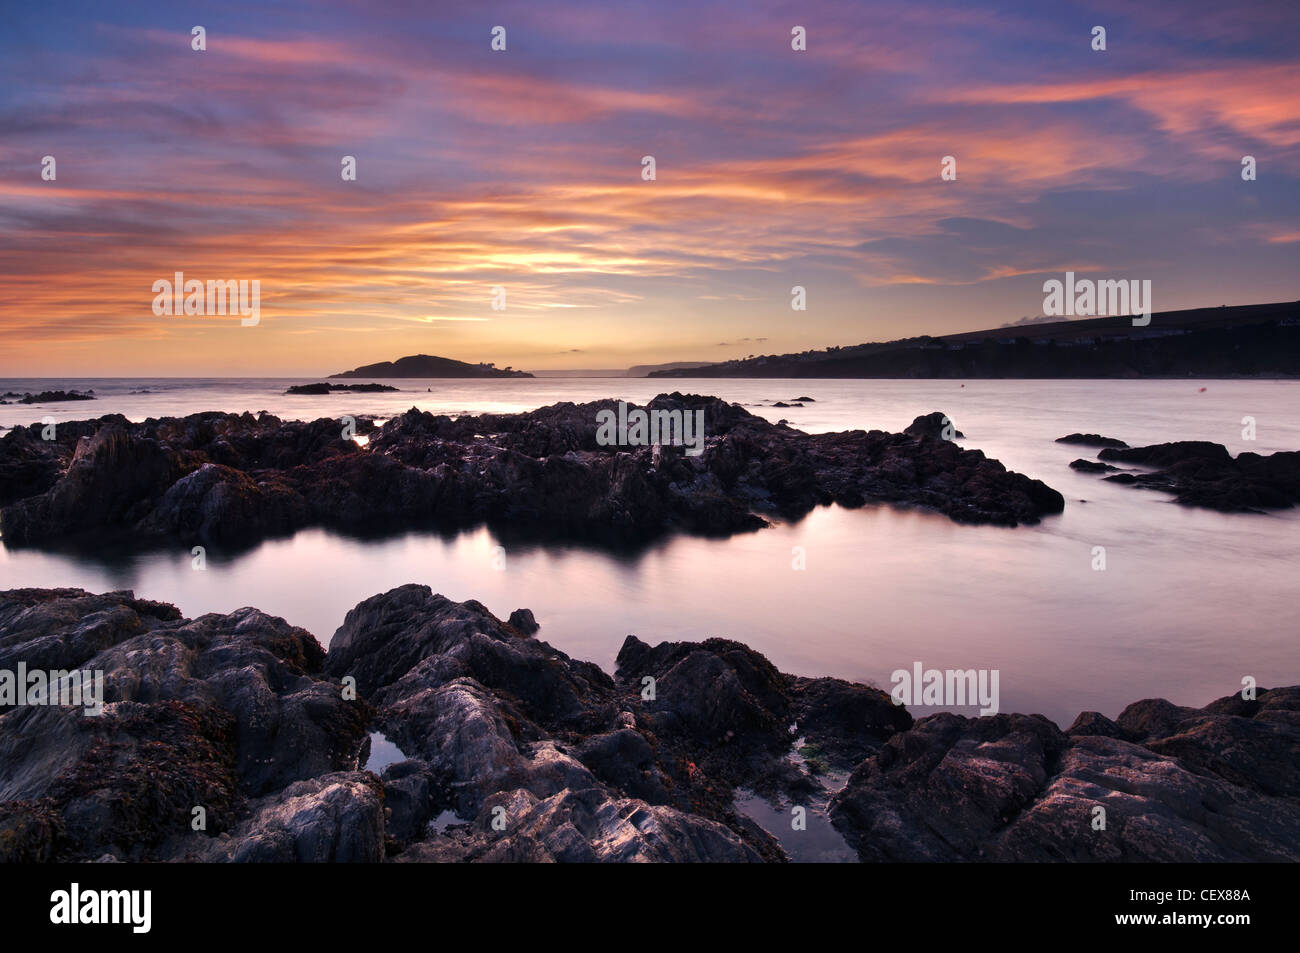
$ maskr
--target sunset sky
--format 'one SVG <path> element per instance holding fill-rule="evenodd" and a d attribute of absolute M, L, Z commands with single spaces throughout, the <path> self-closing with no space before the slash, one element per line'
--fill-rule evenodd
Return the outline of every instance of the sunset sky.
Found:
<path fill-rule="evenodd" d="M 1042 312 L 1042 282 L 1070 270 L 1092 277 L 1151 279 L 1155 310 L 1300 299 L 1300 8 L 1294 2 L 1044 3 L 823 2 L 382 2 L 5 3 L 0 31 L 0 376 L 316 376 L 418 352 L 532 370 L 732 358 L 996 326 Z M 189 278 L 261 280 L 261 324 L 241 328 L 238 318 L 154 316 L 152 283 L 179 270 Z M 790 310 L 790 287 L 806 286 L 808 311 Z M 1241 156 L 1257 157 L 1258 181 L 1241 181 Z M 957 157 L 957 181 L 940 181 L 942 156 Z M 792 26 L 807 27 L 808 51 L 791 51 Z M 358 181 L 341 181 L 342 156 L 357 157 Z M 1107 27 L 1107 51 L 1091 50 L 1092 26 Z M 507 28 L 507 51 L 489 49 L 494 25 Z M 641 156 L 656 157 L 657 180 L 641 180 Z M 206 28 L 206 52 L 191 50 L 192 26 Z M 56 157 L 57 180 L 41 180 L 44 155 Z M 507 310 L 491 310 L 496 285 L 507 288 Z"/>

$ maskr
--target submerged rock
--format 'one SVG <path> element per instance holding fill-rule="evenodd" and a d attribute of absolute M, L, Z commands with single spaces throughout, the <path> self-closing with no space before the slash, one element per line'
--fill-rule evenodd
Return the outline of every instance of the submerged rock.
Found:
<path fill-rule="evenodd" d="M 1110 472 L 1118 470 L 1119 468 L 1097 461 L 1092 461 L 1080 458 L 1073 461 L 1069 464 L 1070 468 L 1084 472 Z"/>
<path fill-rule="evenodd" d="M 1056 439 L 1054 442 L 1104 448 L 1127 448 L 1128 444 L 1121 440 L 1096 434 L 1073 433 Z"/>

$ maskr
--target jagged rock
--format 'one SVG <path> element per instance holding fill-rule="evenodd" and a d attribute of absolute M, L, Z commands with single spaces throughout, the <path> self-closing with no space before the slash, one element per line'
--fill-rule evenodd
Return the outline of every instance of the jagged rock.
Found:
<path fill-rule="evenodd" d="M 60 857 L 98 857 L 105 849 L 141 860 L 155 855 L 168 838 L 189 828 L 192 808 L 205 807 L 209 831 L 225 831 L 239 813 L 242 801 L 330 771 L 353 768 L 370 713 L 364 702 L 345 701 L 339 685 L 324 679 L 324 652 L 311 634 L 252 608 L 185 621 L 173 606 L 134 598 L 129 591 L 97 595 L 73 590 L 16 590 L 0 593 L 0 668 L 102 672 L 104 710 L 99 716 L 85 714 L 85 707 L 24 705 L 0 712 L 0 801 L 47 802 L 66 836 Z"/>
<path fill-rule="evenodd" d="M 1300 502 L 1300 451 L 1286 451 L 1266 455 L 1244 452 L 1233 458 L 1223 445 L 1200 441 L 1182 441 L 1141 447 L 1102 449 L 1098 455 L 1100 460 L 1133 463 L 1158 468 L 1153 472 L 1136 474 L 1124 473 L 1105 478 L 1111 481 L 1173 493 L 1177 503 L 1229 512 L 1260 512 L 1270 509 L 1288 508 Z"/>
<path fill-rule="evenodd" d="M 317 863 L 375 863 L 384 858 L 383 790 L 372 774 L 356 772 L 338 772 L 300 781 L 251 804 L 251 815 L 226 835 L 209 840 L 202 854 L 187 858 L 206 862 Z"/>
<path fill-rule="evenodd" d="M 909 731 L 895 736 L 855 770 L 846 787 L 832 802 L 831 817 L 864 860 L 1109 861 L 1295 861 L 1300 859 L 1300 802 L 1296 797 L 1300 761 L 1300 688 L 1261 691 L 1253 703 L 1231 695 L 1201 709 L 1179 707 L 1159 699 L 1131 704 L 1115 723 L 1095 713 L 1083 713 L 1065 736 L 1041 716 L 1001 715 L 974 720 L 944 713 L 922 719 Z M 1105 809 L 1105 829 L 1094 828 L 1097 807 Z"/>
<path fill-rule="evenodd" d="M 431 838 L 398 856 L 397 861 L 558 862 L 758 862 L 763 858 L 733 831 L 718 823 L 665 806 L 655 806 L 630 798 L 612 798 L 597 789 L 565 790 L 540 800 L 527 789 L 501 794 L 472 828 Z M 506 829 L 499 833 L 491 828 L 492 807 L 503 807 Z"/>
<path fill-rule="evenodd" d="M 92 389 L 86 392 L 55 390 L 57 391 L 44 391 L 36 394 L 28 393 L 22 396 L 17 402 L 23 404 L 34 404 L 56 402 L 83 401 L 96 399 Z"/>
<path fill-rule="evenodd" d="M 904 435 L 876 431 L 810 435 L 774 424 L 715 398 L 673 393 L 650 400 L 649 410 L 704 414 L 706 436 L 700 455 L 687 455 L 683 446 L 602 446 L 596 442 L 598 412 L 615 409 L 616 402 L 563 403 L 522 414 L 450 418 L 410 410 L 378 427 L 358 419 L 355 432 L 371 435 L 365 448 L 345 437 L 338 421 L 284 422 L 270 415 L 208 413 L 133 423 L 117 416 L 59 426 L 89 433 L 72 457 L 10 433 L 0 443 L 0 470 L 15 477 L 0 519 L 7 545 L 32 544 L 95 528 L 113 528 L 144 538 L 249 540 L 317 524 L 347 528 L 421 524 L 451 527 L 505 521 L 521 532 L 642 542 L 671 531 L 722 534 L 761 528 L 770 516 L 793 519 L 822 504 L 860 506 L 871 500 L 933 508 L 962 523 L 1030 524 L 1065 506 L 1059 492 L 942 439 L 941 413 L 918 418 Z"/>
<path fill-rule="evenodd" d="M 793 805 L 827 800 L 818 764 L 852 772 L 830 803 L 830 818 L 863 860 L 1104 861 L 1300 861 L 1300 686 L 1228 696 L 1198 710 L 1151 698 L 1129 706 L 1116 720 L 1084 712 L 1065 733 L 1039 715 L 1005 714 L 973 719 L 944 713 L 917 720 L 878 689 L 833 679 L 790 676 L 741 643 L 723 639 L 651 646 L 629 636 L 612 678 L 499 620 L 478 602 L 455 602 L 411 584 L 365 600 L 348 614 L 327 656 L 310 634 L 253 608 L 185 620 L 174 607 L 121 592 L 93 595 L 77 589 L 0 592 L 0 668 L 101 669 L 107 705 L 98 717 L 70 707 L 22 705 L 0 713 L 0 861 L 742 861 L 786 859 L 775 838 L 736 809 L 738 787 Z M 409 756 L 376 775 L 357 769 L 369 731 L 380 730 Z M 345 676 L 354 677 L 361 698 L 347 698 Z M 193 828 L 194 808 L 204 808 L 204 828 Z"/>

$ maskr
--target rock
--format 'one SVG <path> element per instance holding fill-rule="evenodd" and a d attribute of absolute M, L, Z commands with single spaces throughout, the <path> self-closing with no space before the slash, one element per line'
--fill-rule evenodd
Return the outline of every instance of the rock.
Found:
<path fill-rule="evenodd" d="M 382 777 L 384 795 L 386 835 L 398 843 L 407 843 L 419 840 L 424 836 L 426 825 L 435 815 L 435 781 L 425 763 L 419 760 L 407 760 L 388 766 Z"/>
<path fill-rule="evenodd" d="M 324 395 L 336 392 L 372 393 L 385 392 L 395 392 L 400 389 L 392 386 L 374 383 L 356 384 L 343 384 L 316 383 L 304 385 L 292 385 L 284 392 L 289 395 Z"/>
<path fill-rule="evenodd" d="M 1079 737 L 1092 735 L 1125 739 L 1128 734 L 1112 720 L 1097 712 L 1090 711 L 1081 713 L 1067 730 L 1066 734 L 1072 737 Z"/>
<path fill-rule="evenodd" d="M 1150 473 L 1120 474 L 1105 478 L 1114 482 L 1173 493 L 1178 504 L 1232 512 L 1260 513 L 1267 510 L 1288 508 L 1300 502 L 1300 452 L 1290 451 L 1264 455 L 1246 452 L 1233 458 L 1223 445 L 1200 441 L 1182 441 L 1135 448 L 1114 448 L 1101 450 L 1098 458 L 1159 468 Z"/>
<path fill-rule="evenodd" d="M 513 610 L 506 623 L 525 635 L 535 634 L 540 628 L 531 610 L 524 608 Z"/>
<path fill-rule="evenodd" d="M 94 424 L 56 425 L 55 431 L 56 439 L 51 441 L 42 439 L 43 426 L 39 424 L 13 428 L 0 439 L 0 507 L 48 492 L 59 479 L 71 461 L 78 437 L 95 432 Z"/>
<path fill-rule="evenodd" d="M 92 400 L 96 399 L 92 390 L 84 393 L 73 391 L 55 390 L 57 391 L 46 391 L 35 394 L 25 394 L 16 403 L 30 404 Z"/>
<path fill-rule="evenodd" d="M 383 795 L 379 784 L 371 773 L 338 772 L 298 782 L 251 805 L 251 816 L 235 827 L 227 836 L 208 841 L 203 852 L 184 859 L 208 862 L 281 863 L 376 863 L 384 858 Z"/>
<path fill-rule="evenodd" d="M 806 403 L 815 402 L 813 398 L 805 396 L 793 398 L 793 402 L 802 403 Z"/>
<path fill-rule="evenodd" d="M 1096 434 L 1073 433 L 1056 439 L 1055 442 L 1060 443 L 1080 445 L 1103 448 L 1127 448 L 1128 444 L 1121 440 Z"/>
<path fill-rule="evenodd" d="M 410 410 L 379 427 L 357 419 L 356 432 L 371 436 L 365 448 L 345 437 L 338 421 L 284 422 L 270 415 L 208 413 L 134 423 L 115 417 L 60 425 L 84 439 L 41 446 L 27 429 L 0 439 L 0 472 L 14 475 L 0 519 L 7 546 L 39 544 L 81 532 L 111 529 L 144 540 L 247 542 L 317 524 L 346 529 L 427 526 L 450 528 L 505 522 L 520 534 L 642 544 L 666 533 L 727 534 L 768 526 L 768 517 L 794 519 L 821 505 L 861 506 L 871 500 L 934 509 L 961 523 L 1031 524 L 1065 506 L 1059 493 L 971 450 L 940 440 L 942 413 L 917 419 L 905 434 L 867 433 L 807 434 L 767 421 L 715 398 L 673 393 L 650 401 L 651 411 L 705 413 L 704 452 L 689 457 L 682 446 L 608 447 L 596 443 L 597 413 L 615 408 L 615 401 L 555 405 L 523 414 L 449 418 Z"/>
<path fill-rule="evenodd" d="M 1115 720 L 1087 711 L 1064 733 L 1041 716 L 1012 714 L 970 719 L 942 712 L 916 721 L 881 690 L 836 679 L 792 677 L 740 642 L 722 639 L 654 645 L 627 637 L 612 678 L 497 619 L 478 602 L 458 602 L 410 584 L 367 599 L 348 613 L 327 655 L 309 633 L 250 608 L 188 620 L 170 605 L 119 593 L 27 589 L 0 593 L 0 668 L 99 669 L 104 673 L 104 712 L 90 717 L 73 707 L 22 705 L 0 713 L 0 860 L 313 862 L 444 861 L 781 861 L 778 841 L 735 808 L 740 787 L 788 805 L 830 801 L 829 817 L 863 860 L 990 861 L 1300 861 L 1300 687 L 1261 689 L 1253 700 L 1232 695 L 1196 709 L 1153 698 L 1132 704 Z M 376 775 L 357 769 L 370 731 L 381 730 L 409 756 Z M 827 767 L 850 774 L 833 798 L 820 777 Z M 193 830 L 194 807 L 204 807 L 205 830 Z M 1104 831 L 1093 827 L 1096 806 L 1107 811 Z M 347 675 L 355 679 L 357 699 L 342 690 Z"/>
<path fill-rule="evenodd" d="M 0 525 L 7 543 L 19 543 L 36 537 L 61 536 L 134 521 L 146 515 L 150 499 L 163 493 L 185 470 L 177 454 L 153 439 L 134 439 L 123 424 L 112 423 L 79 440 L 67 470 L 53 487 L 42 495 L 26 499 L 5 508 L 0 515 Z"/>
<path fill-rule="evenodd" d="M 1097 461 L 1091 461 L 1084 459 L 1076 459 L 1069 464 L 1070 468 L 1084 472 L 1106 472 L 1119 470 L 1119 468 Z"/>
<path fill-rule="evenodd" d="M 903 432 L 909 436 L 948 440 L 964 438 L 964 434 L 956 429 L 947 416 L 937 411 L 923 416 L 918 416 Z"/>
<path fill-rule="evenodd" d="M 920 720 L 911 731 L 896 735 L 855 770 L 844 791 L 832 801 L 831 816 L 863 860 L 1110 861 L 1181 862 L 1300 860 L 1300 803 L 1295 796 L 1300 760 L 1300 688 L 1261 691 L 1256 703 L 1229 696 L 1201 709 L 1183 708 L 1158 699 L 1135 703 L 1115 723 L 1096 713 L 1083 713 L 1064 736 L 1041 716 L 1003 715 L 974 720 L 943 713 Z M 1105 808 L 1105 830 L 1093 829 L 1096 807 Z"/>
<path fill-rule="evenodd" d="M 889 738 L 912 727 L 914 719 L 904 706 L 895 705 L 889 694 L 881 690 L 833 678 L 792 678 L 790 682 L 794 716 L 798 733 L 814 738 L 817 749 L 833 767 L 850 769 L 876 750 Z"/>
<path fill-rule="evenodd" d="M 354 768 L 370 711 L 364 702 L 344 701 L 340 687 L 323 676 L 324 651 L 309 633 L 251 609 L 185 621 L 173 606 L 134 598 L 130 592 L 97 595 L 73 590 L 12 590 L 0 594 L 0 668 L 14 670 L 21 660 L 28 669 L 102 671 L 104 712 L 88 717 L 81 706 L 18 706 L 0 714 L 0 801 L 44 804 L 62 832 L 56 846 L 60 859 L 92 859 L 107 850 L 127 859 L 162 859 L 169 840 L 189 830 L 193 807 L 205 807 L 209 833 L 227 830 L 239 816 L 244 801 L 328 772 Z"/>
<path fill-rule="evenodd" d="M 566 790 L 540 800 L 525 790 L 502 794 L 491 807 L 501 807 L 507 828 L 498 834 L 491 828 L 489 811 L 471 828 L 432 838 L 398 856 L 397 861 L 550 862 L 760 862 L 763 858 L 733 831 L 715 822 L 668 807 L 648 805 L 635 799 L 609 797 L 596 789 Z"/>
<path fill-rule="evenodd" d="M 758 748 L 781 749 L 789 745 L 788 727 L 792 720 L 788 680 L 761 655 L 739 643 L 721 639 L 708 639 L 701 643 L 663 643 L 653 648 L 629 635 L 617 657 L 616 678 L 619 684 L 638 691 L 644 687 L 646 677 L 654 678 L 654 698 L 644 704 L 647 719 L 657 731 L 683 735 L 711 748 L 732 745 L 740 749 Z"/>

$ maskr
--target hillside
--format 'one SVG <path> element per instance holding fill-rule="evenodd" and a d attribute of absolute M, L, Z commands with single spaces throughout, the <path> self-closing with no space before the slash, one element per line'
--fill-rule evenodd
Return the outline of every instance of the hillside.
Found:
<path fill-rule="evenodd" d="M 655 371 L 649 377 L 858 378 L 987 378 L 1300 377 L 1300 302 L 1197 309 L 1152 314 L 1149 326 L 1133 328 L 1130 317 L 1109 317 L 1014 326 L 935 337 L 930 336 L 731 361 L 700 367 Z"/>

